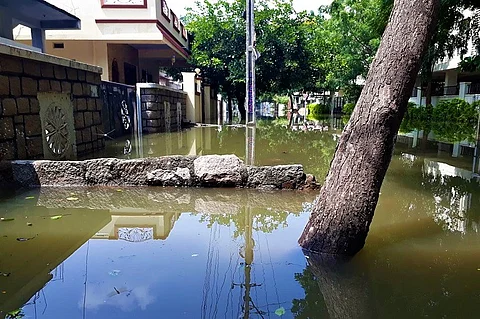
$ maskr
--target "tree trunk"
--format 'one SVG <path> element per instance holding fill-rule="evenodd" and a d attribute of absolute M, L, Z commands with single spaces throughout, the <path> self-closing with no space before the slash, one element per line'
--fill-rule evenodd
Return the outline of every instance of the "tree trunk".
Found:
<path fill-rule="evenodd" d="M 363 248 L 377 203 L 381 186 L 391 159 L 397 133 L 418 73 L 422 56 L 425 50 L 436 20 L 440 0 L 396 0 L 389 23 L 385 31 L 378 51 L 369 71 L 365 86 L 349 121 L 339 141 L 329 172 L 305 229 L 298 243 L 306 250 L 332 254 L 353 255 Z"/>
<path fill-rule="evenodd" d="M 227 100 L 228 116 L 228 124 L 231 124 L 233 119 L 233 111 L 232 102 L 232 98 L 230 94 L 230 92 L 227 96 Z"/>
<path fill-rule="evenodd" d="M 287 106 L 287 118 L 289 122 L 288 126 L 289 128 L 292 127 L 293 121 L 293 95 L 290 94 L 289 97 L 289 102 Z"/>
<path fill-rule="evenodd" d="M 330 319 L 337 319 L 351 318 L 359 319 L 376 318 L 375 302 L 372 301 L 368 274 L 365 270 L 365 267 L 359 267 L 359 264 L 345 258 L 331 255 L 311 254 L 306 253 L 308 266 L 314 275 L 322 295 L 318 297 L 319 303 L 322 298 L 326 306 Z"/>
<path fill-rule="evenodd" d="M 238 108 L 241 118 L 241 123 L 246 123 L 246 115 L 245 100 L 246 100 L 244 95 L 239 95 L 237 96 Z"/>
<path fill-rule="evenodd" d="M 246 87 L 245 83 L 237 83 L 235 86 L 235 96 L 238 104 L 238 108 L 241 118 L 241 122 L 247 123 L 246 122 L 246 110 L 245 106 L 246 96 Z"/>
<path fill-rule="evenodd" d="M 426 101 L 425 106 L 427 114 L 426 122 L 423 130 L 422 145 L 422 150 L 426 151 L 428 143 L 428 136 L 431 130 L 432 102 L 432 86 L 433 70 L 432 72 L 434 62 L 431 59 L 428 63 L 430 66 L 428 70 L 425 75 L 425 80 L 426 78 L 427 84 L 425 93 Z"/>

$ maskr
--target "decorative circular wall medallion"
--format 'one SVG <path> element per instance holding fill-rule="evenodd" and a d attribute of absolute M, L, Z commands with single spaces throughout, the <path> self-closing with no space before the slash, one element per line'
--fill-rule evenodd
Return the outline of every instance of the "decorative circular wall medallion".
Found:
<path fill-rule="evenodd" d="M 45 114 L 45 123 L 44 127 L 45 131 L 45 137 L 47 144 L 48 148 L 55 157 L 61 157 L 65 153 L 69 146 L 69 133 L 67 127 L 67 121 L 65 112 L 62 108 L 52 103 L 48 108 Z"/>
<path fill-rule="evenodd" d="M 130 155 L 132 151 L 132 145 L 130 140 L 128 138 L 125 142 L 124 148 L 123 151 L 124 155 Z"/>
<path fill-rule="evenodd" d="M 119 239 L 130 242 L 142 242 L 153 239 L 154 237 L 154 233 L 153 228 L 149 227 L 120 227 L 117 234 Z"/>

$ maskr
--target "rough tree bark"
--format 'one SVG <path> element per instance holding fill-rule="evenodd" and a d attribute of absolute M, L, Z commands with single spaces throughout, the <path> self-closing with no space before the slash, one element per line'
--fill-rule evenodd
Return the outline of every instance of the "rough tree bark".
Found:
<path fill-rule="evenodd" d="M 391 159 L 397 133 L 420 66 L 421 59 L 436 21 L 440 0 L 395 0 L 394 6 L 389 23 L 385 31 L 379 48 L 368 74 L 366 83 L 349 122 L 341 137 L 329 172 L 305 229 L 298 243 L 306 250 L 341 255 L 353 255 L 363 248 L 377 203 L 381 186 Z"/>
<path fill-rule="evenodd" d="M 230 94 L 230 92 L 227 97 L 228 99 L 227 107 L 228 109 L 228 124 L 231 124 L 233 119 L 233 113 L 232 98 Z"/>
<path fill-rule="evenodd" d="M 353 263 L 349 258 L 323 254 L 307 254 L 308 258 L 307 260 L 308 266 L 314 275 L 322 295 L 319 300 L 323 297 L 330 319 L 338 319 L 353 318 L 357 319 L 376 318 L 375 302 L 371 299 L 371 293 L 370 282 L 368 276 L 368 271 L 357 263 Z"/>
<path fill-rule="evenodd" d="M 245 83 L 237 83 L 235 86 L 235 95 L 237 100 L 239 113 L 240 113 L 241 121 L 242 123 L 246 123 L 246 110 L 245 106 L 246 96 L 246 87 Z"/>

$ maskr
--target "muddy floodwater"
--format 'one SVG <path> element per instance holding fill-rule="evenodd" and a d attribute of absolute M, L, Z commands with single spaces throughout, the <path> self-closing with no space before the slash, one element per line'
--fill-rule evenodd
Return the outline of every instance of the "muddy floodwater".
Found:
<path fill-rule="evenodd" d="M 480 299 L 480 188 L 472 169 L 472 150 L 466 148 L 456 157 L 452 157 L 452 145 L 429 142 L 413 149 L 411 138 L 399 138 L 393 159 L 382 188 L 379 202 L 365 248 L 350 261 L 342 261 L 305 255 L 296 243 L 309 216 L 316 193 L 285 191 L 272 192 L 236 189 L 132 188 L 43 188 L 1 196 L 0 209 L 0 318 L 277 318 L 477 318 Z M 181 154 L 185 155 L 234 154 L 245 159 L 245 128 L 205 127 L 180 132 L 145 136 L 141 142 L 126 138 L 109 141 L 105 152 L 94 155 L 128 158 Z M 340 131 L 291 132 L 280 127 L 266 125 L 257 129 L 253 140 L 255 165 L 268 165 L 300 163 L 321 181 L 327 172 Z"/>

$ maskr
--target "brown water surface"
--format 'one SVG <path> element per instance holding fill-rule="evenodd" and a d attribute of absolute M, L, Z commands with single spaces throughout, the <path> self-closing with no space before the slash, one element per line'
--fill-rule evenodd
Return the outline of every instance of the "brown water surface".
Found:
<path fill-rule="evenodd" d="M 399 143 L 383 186 L 377 210 L 364 250 L 351 260 L 344 262 L 325 257 L 305 256 L 296 242 L 306 222 L 315 193 L 278 192 L 232 189 L 131 188 L 43 188 L 1 199 L 0 204 L 0 292 L 0 311 L 8 318 L 213 318 L 476 318 L 480 295 L 480 188 L 470 172 L 471 158 L 452 158 L 450 154 L 429 150 L 413 150 Z M 139 154 L 135 143 L 125 152 L 126 139 L 112 141 L 103 155 L 125 158 L 179 154 L 234 154 L 245 158 L 245 138 L 243 128 L 200 128 L 182 132 L 146 136 L 143 141 L 143 154 Z M 323 179 L 335 148 L 336 132 L 292 132 L 268 125 L 257 129 L 255 143 L 255 162 L 260 165 L 271 164 L 302 163 L 307 171 Z"/>

